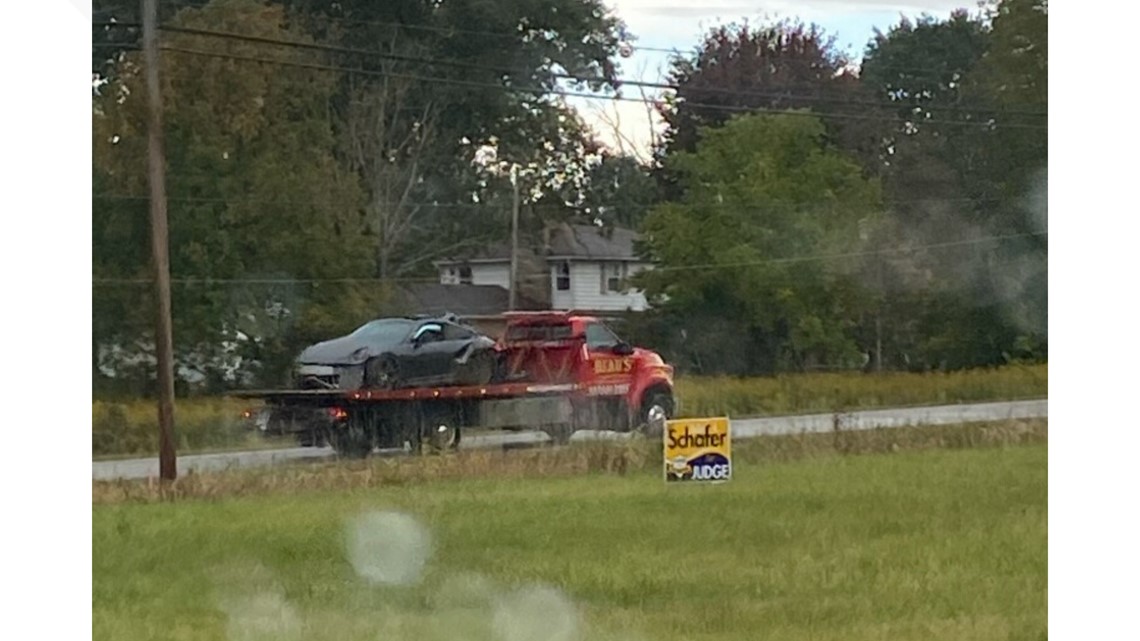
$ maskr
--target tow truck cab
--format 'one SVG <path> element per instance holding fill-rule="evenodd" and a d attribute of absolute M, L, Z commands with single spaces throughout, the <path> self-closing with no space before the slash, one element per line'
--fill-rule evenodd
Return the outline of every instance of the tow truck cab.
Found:
<path fill-rule="evenodd" d="M 600 408 L 599 425 L 611 424 L 615 418 L 620 429 L 650 422 L 657 423 L 674 413 L 673 386 L 673 369 L 654 351 L 632 346 L 620 338 L 597 317 L 569 312 L 511 312 L 506 315 L 506 329 L 499 343 L 501 378 L 506 382 L 517 380 L 549 385 L 574 384 L 585 398 L 604 405 L 608 402 L 614 407 Z"/>

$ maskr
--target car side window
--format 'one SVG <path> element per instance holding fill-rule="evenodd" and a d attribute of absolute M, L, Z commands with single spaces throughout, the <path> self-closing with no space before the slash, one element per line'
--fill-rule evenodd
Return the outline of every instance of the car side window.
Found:
<path fill-rule="evenodd" d="M 422 344 L 444 340 L 443 329 L 438 323 L 430 323 L 420 326 L 413 335 L 413 341 L 417 341 Z"/>
<path fill-rule="evenodd" d="M 620 341 L 616 335 L 606 327 L 599 323 L 591 323 L 586 326 L 585 333 L 586 341 L 588 348 L 592 350 L 614 348 Z"/>
<path fill-rule="evenodd" d="M 443 326 L 443 336 L 444 340 L 466 340 L 474 337 L 474 332 L 468 329 L 458 325 L 447 324 Z"/>

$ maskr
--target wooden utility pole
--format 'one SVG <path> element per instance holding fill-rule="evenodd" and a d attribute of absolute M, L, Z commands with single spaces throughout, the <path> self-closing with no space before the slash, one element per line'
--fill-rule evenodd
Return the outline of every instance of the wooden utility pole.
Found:
<path fill-rule="evenodd" d="M 509 310 L 515 310 L 517 298 L 518 260 L 518 244 L 520 197 L 520 189 L 517 168 L 512 167 L 511 176 L 513 187 L 512 222 L 510 264 Z"/>
<path fill-rule="evenodd" d="M 174 384 L 170 281 L 169 266 L 167 205 L 164 182 L 165 162 L 162 141 L 162 102 L 160 92 L 158 43 L 157 38 L 157 0 L 142 0 L 143 49 L 149 109 L 148 132 L 148 166 L 152 253 L 156 295 L 156 353 L 157 361 L 160 479 L 173 482 L 177 476 L 173 431 L 174 425 Z"/>

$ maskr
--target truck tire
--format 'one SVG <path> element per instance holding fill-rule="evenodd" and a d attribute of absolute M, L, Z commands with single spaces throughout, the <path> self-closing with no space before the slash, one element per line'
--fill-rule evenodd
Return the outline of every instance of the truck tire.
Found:
<path fill-rule="evenodd" d="M 546 426 L 542 429 L 550 438 L 552 444 L 556 446 L 562 446 L 567 445 L 571 442 L 571 438 L 576 431 L 573 425 L 569 424 L 559 424 Z"/>
<path fill-rule="evenodd" d="M 353 459 L 363 459 L 368 457 L 373 450 L 371 440 L 349 428 L 344 428 L 336 431 L 330 441 L 335 452 L 340 458 Z"/>
<path fill-rule="evenodd" d="M 413 452 L 423 454 L 441 454 L 458 449 L 461 436 L 460 417 L 452 410 L 442 407 L 422 407 L 416 414 L 413 433 L 415 440 L 411 443 Z"/>
<path fill-rule="evenodd" d="M 421 451 L 425 453 L 442 453 L 457 450 L 459 445 L 460 437 L 460 430 L 456 425 L 444 422 L 435 422 L 423 426 L 420 433 Z"/>
<path fill-rule="evenodd" d="M 639 414 L 639 423 L 646 436 L 653 438 L 658 438 L 662 437 L 664 421 L 672 419 L 675 409 L 675 405 L 673 397 L 668 391 L 656 390 L 646 394 L 642 403 Z"/>
<path fill-rule="evenodd" d="M 365 415 L 356 411 L 346 422 L 330 428 L 329 441 L 338 457 L 350 459 L 365 459 L 373 452 L 374 444 Z"/>

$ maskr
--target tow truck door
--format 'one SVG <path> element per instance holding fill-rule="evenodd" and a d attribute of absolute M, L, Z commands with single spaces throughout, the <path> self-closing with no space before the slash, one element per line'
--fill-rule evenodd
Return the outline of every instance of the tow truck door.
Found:
<path fill-rule="evenodd" d="M 632 353 L 627 353 L 621 349 L 628 346 L 603 324 L 597 321 L 586 324 L 585 332 L 587 356 L 585 365 L 586 369 L 584 380 L 588 382 L 590 393 L 600 395 L 623 395 L 628 391 L 632 376 L 634 361 Z"/>

